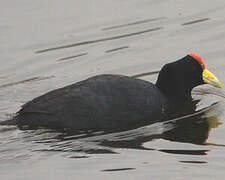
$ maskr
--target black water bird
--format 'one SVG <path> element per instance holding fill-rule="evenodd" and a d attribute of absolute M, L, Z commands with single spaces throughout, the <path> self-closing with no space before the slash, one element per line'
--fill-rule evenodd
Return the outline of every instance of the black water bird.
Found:
<path fill-rule="evenodd" d="M 127 130 L 160 121 L 166 120 L 194 112 L 195 108 L 191 95 L 191 90 L 197 86 L 205 83 L 210 84 L 216 87 L 221 87 L 221 84 L 214 75 L 207 70 L 201 58 L 194 54 L 189 54 L 180 60 L 164 65 L 159 74 L 156 84 L 146 81 L 126 76 L 105 74 L 92 77 L 68 86 L 54 90 L 32 100 L 24 105 L 13 119 L 4 124 L 12 122 L 20 127 L 35 128 L 66 129 L 70 129 L 75 131 L 84 130 L 101 131 L 99 130 L 110 131 L 114 131 Z"/>

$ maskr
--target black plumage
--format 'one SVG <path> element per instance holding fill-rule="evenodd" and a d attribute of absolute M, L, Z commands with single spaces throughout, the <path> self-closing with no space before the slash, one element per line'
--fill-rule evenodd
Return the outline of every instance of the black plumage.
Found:
<path fill-rule="evenodd" d="M 146 81 L 126 76 L 116 75 L 99 75 L 56 90 L 54 90 L 32 100 L 24 105 L 14 118 L 14 122 L 20 127 L 36 128 L 43 127 L 55 129 L 90 130 L 99 131 L 99 130 L 114 131 L 125 130 L 134 128 L 160 121 L 166 120 L 193 112 L 195 107 L 191 97 L 191 90 L 196 86 L 204 83 L 202 79 L 202 74 L 203 70 L 200 64 L 191 56 L 188 55 L 177 61 L 165 65 L 160 72 L 156 84 Z"/>

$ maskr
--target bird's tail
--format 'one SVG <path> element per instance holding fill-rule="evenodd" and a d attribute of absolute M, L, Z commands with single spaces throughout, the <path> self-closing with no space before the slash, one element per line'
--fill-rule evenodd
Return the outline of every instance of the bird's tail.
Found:
<path fill-rule="evenodd" d="M 16 125 L 17 123 L 17 122 L 16 118 L 13 118 L 8 120 L 2 121 L 1 120 L 0 125 Z"/>

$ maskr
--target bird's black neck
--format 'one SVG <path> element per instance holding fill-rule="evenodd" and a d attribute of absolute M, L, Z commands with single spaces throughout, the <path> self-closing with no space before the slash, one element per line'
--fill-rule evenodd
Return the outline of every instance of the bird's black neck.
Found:
<path fill-rule="evenodd" d="M 181 59 L 172 63 L 167 64 L 162 68 L 160 72 L 157 80 L 156 85 L 163 94 L 172 102 L 181 106 L 189 103 L 192 101 L 191 92 L 194 87 L 198 85 L 203 84 L 202 77 L 202 69 L 199 63 L 190 56 L 188 55 Z"/>

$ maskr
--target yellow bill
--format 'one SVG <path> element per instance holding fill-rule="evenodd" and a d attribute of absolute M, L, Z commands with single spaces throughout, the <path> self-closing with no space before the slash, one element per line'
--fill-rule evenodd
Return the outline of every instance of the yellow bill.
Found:
<path fill-rule="evenodd" d="M 221 82 L 217 79 L 215 75 L 214 75 L 209 71 L 206 69 L 204 69 L 203 72 L 203 81 L 206 83 L 218 88 L 222 88 Z"/>

